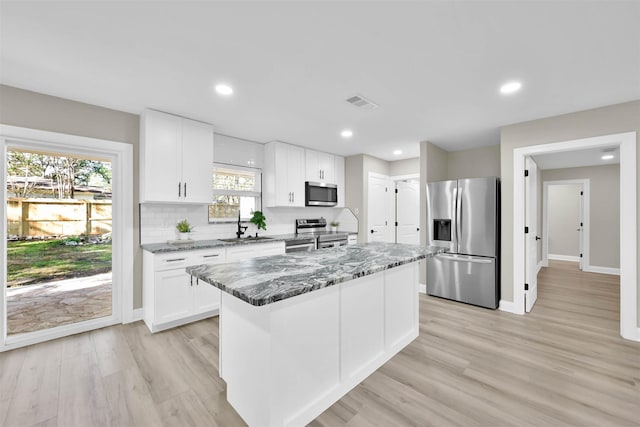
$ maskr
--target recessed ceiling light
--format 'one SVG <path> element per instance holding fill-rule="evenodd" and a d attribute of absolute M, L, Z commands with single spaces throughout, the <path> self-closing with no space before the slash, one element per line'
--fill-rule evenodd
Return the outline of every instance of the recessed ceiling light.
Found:
<path fill-rule="evenodd" d="M 402 150 L 394 150 L 393 153 L 395 155 L 400 155 L 402 154 Z"/>
<path fill-rule="evenodd" d="M 602 160 L 609 160 L 614 159 L 615 156 L 611 154 L 606 154 L 601 157 Z"/>
<path fill-rule="evenodd" d="M 520 90 L 522 86 L 521 82 L 516 81 L 512 81 L 504 84 L 500 87 L 500 92 L 503 94 L 511 94 L 516 92 Z"/>
<path fill-rule="evenodd" d="M 353 136 L 353 132 L 352 131 L 347 129 L 348 130 L 344 130 L 341 132 L 341 136 L 344 138 L 349 138 Z"/>
<path fill-rule="evenodd" d="M 225 84 L 219 84 L 215 86 L 215 88 L 216 92 L 222 95 L 223 95 L 227 96 L 232 94 L 233 92 L 233 88 Z"/>

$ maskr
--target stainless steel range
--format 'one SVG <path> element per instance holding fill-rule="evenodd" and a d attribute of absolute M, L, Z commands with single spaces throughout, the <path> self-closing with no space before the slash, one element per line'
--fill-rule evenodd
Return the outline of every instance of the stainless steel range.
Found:
<path fill-rule="evenodd" d="M 316 248 L 320 249 L 333 247 L 344 246 L 348 244 L 348 233 L 327 231 L 326 227 L 327 223 L 325 218 L 321 218 L 317 219 L 296 219 L 295 226 L 296 230 L 296 234 L 303 234 L 313 236 L 316 238 Z"/>

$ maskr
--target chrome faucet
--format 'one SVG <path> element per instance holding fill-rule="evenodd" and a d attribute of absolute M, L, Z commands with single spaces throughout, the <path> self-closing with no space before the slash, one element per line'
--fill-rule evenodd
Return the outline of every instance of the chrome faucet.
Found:
<path fill-rule="evenodd" d="M 241 223 L 240 211 L 238 214 L 238 220 L 237 224 L 238 226 L 236 234 L 238 239 L 240 239 L 242 235 L 246 234 L 243 232 L 248 229 L 248 226 L 242 226 Z"/>

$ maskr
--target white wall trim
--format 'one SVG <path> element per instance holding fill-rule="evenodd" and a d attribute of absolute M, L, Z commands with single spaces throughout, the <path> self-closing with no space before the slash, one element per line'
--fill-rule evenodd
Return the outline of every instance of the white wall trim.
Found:
<path fill-rule="evenodd" d="M 499 310 L 512 313 L 515 314 L 522 315 L 524 314 L 524 310 L 516 310 L 516 306 L 515 306 L 514 302 L 504 300 L 500 300 L 499 303 Z"/>
<path fill-rule="evenodd" d="M 130 323 L 144 319 L 144 308 L 138 308 L 133 310 L 131 319 L 127 321 L 123 321 L 123 323 Z"/>
<path fill-rule="evenodd" d="M 620 276 L 620 270 L 619 268 L 615 268 L 598 266 L 594 266 L 588 265 L 582 270 L 585 272 L 598 273 L 605 274 L 616 275 Z"/>
<path fill-rule="evenodd" d="M 424 284 L 420 283 L 419 286 L 419 293 L 426 294 L 426 284 Z"/>
<path fill-rule="evenodd" d="M 411 179 L 418 179 L 420 178 L 420 174 L 418 173 L 414 174 L 408 174 L 404 175 L 390 176 L 390 179 L 393 181 L 399 181 Z"/>
<path fill-rule="evenodd" d="M 540 261 L 537 266 L 536 273 L 537 275 L 544 266 L 544 263 L 541 261 Z"/>
<path fill-rule="evenodd" d="M 513 153 L 513 256 L 513 274 L 512 279 L 513 297 L 516 311 L 524 313 L 524 290 L 521 284 L 524 277 L 524 212 L 524 190 L 525 186 L 524 175 L 525 157 L 537 154 L 572 151 L 585 148 L 592 148 L 616 145 L 620 147 L 620 217 L 620 245 L 621 249 L 620 270 L 620 333 L 623 338 L 631 340 L 638 340 L 637 307 L 637 182 L 636 132 L 623 133 L 561 142 L 516 148 Z"/>
<path fill-rule="evenodd" d="M 0 322 L 2 337 L 0 343 L 0 350 L 27 345 L 111 324 L 131 321 L 133 313 L 133 283 L 134 279 L 133 250 L 134 229 L 133 222 L 133 150 L 132 144 L 86 137 L 5 125 L 0 125 L 0 136 L 3 165 L 6 155 L 6 147 L 14 145 L 31 149 L 103 157 L 112 162 L 113 183 L 112 220 L 115 226 L 112 235 L 113 245 L 118 248 L 113 254 L 112 265 L 113 283 L 112 316 L 31 333 L 7 337 L 6 320 L 6 276 L 4 269 L 0 270 L 1 299 Z M 0 218 L 2 222 L 2 262 L 6 266 L 6 202 Z M 3 173 L 0 195 L 4 202 L 6 198 L 5 178 Z"/>
<path fill-rule="evenodd" d="M 547 257 L 548 259 L 553 260 L 565 261 L 574 262 L 579 262 L 580 260 L 579 256 L 575 256 L 556 254 L 548 254 Z"/>
<path fill-rule="evenodd" d="M 548 197 L 549 186 L 556 185 L 563 185 L 574 184 L 581 185 L 581 191 L 583 191 L 582 209 L 583 231 L 582 247 L 579 249 L 583 255 L 583 266 L 588 266 L 590 261 L 590 179 L 569 179 L 565 180 L 543 181 L 543 219 L 542 223 L 543 227 L 542 244 L 542 262 L 548 267 L 548 259 L 550 259 L 549 251 L 548 210 L 549 206 Z M 576 262 L 580 262 L 579 257 Z M 550 258 L 554 260 L 559 258 Z"/>

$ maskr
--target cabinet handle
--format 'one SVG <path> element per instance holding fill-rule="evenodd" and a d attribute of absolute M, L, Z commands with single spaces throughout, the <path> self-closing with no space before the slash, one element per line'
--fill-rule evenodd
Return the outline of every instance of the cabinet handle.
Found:
<path fill-rule="evenodd" d="M 218 254 L 212 254 L 210 255 L 203 255 L 203 258 L 206 258 L 217 257 L 220 255 Z"/>
<path fill-rule="evenodd" d="M 190 279 L 190 286 L 193 286 L 193 277 L 191 274 Z"/>
<path fill-rule="evenodd" d="M 179 181 L 178 186 L 178 194 L 180 198 L 181 196 L 181 184 Z"/>
<path fill-rule="evenodd" d="M 184 196 L 186 199 L 187 195 L 187 184 L 185 181 L 184 186 Z"/>
<path fill-rule="evenodd" d="M 295 202 L 295 193 L 294 192 L 290 193 L 292 194 L 292 202 Z"/>
<path fill-rule="evenodd" d="M 168 259 L 164 261 L 166 262 L 174 262 L 183 261 L 186 259 L 184 258 L 180 258 L 176 259 Z"/>

